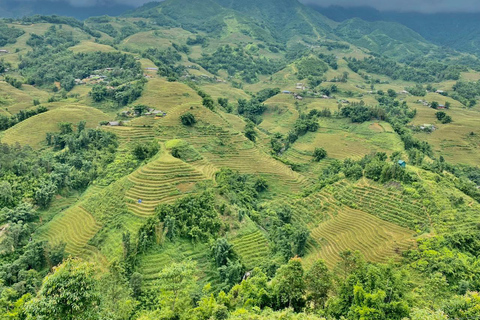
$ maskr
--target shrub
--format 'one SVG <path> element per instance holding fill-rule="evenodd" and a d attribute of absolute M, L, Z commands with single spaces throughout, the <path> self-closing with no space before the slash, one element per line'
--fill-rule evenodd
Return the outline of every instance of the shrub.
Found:
<path fill-rule="evenodd" d="M 183 125 L 188 126 L 193 126 L 196 122 L 195 116 L 192 114 L 188 112 L 184 114 L 180 117 L 180 118 Z"/>
<path fill-rule="evenodd" d="M 315 148 L 313 155 L 313 160 L 317 162 L 321 161 L 322 160 L 327 157 L 327 151 L 323 148 Z"/>

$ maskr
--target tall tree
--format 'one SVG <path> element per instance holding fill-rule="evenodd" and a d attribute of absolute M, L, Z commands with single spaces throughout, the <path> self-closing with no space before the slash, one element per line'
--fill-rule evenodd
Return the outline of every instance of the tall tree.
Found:
<path fill-rule="evenodd" d="M 92 264 L 83 262 L 76 259 L 69 259 L 58 267 L 54 269 L 54 273 L 45 278 L 36 298 L 32 299 L 26 306 L 27 319 L 30 320 L 90 320 L 99 318 L 98 307 L 100 300 L 99 294 L 96 287 L 96 282 L 95 278 L 96 270 Z"/>
<path fill-rule="evenodd" d="M 323 308 L 328 297 L 328 294 L 331 289 L 332 285 L 332 278 L 327 266 L 323 260 L 317 260 L 306 274 L 305 278 L 307 294 L 307 299 L 312 302 L 314 309 Z"/>
<path fill-rule="evenodd" d="M 304 295 L 306 286 L 303 278 L 304 272 L 300 258 L 293 258 L 285 265 L 279 268 L 272 282 L 273 290 L 277 300 L 277 307 L 282 308 L 288 307 L 292 308 L 296 311 L 300 311 L 305 305 Z"/>

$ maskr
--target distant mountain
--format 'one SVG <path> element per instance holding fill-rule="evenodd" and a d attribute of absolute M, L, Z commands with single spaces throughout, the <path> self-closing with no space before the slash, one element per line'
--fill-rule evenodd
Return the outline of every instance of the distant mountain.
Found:
<path fill-rule="evenodd" d="M 357 18 L 343 21 L 335 30 L 336 34 L 344 40 L 361 47 L 366 48 L 373 52 L 400 59 L 410 56 L 415 56 L 428 54 L 434 47 L 432 44 L 425 40 L 422 36 L 410 29 L 398 23 L 381 21 L 369 22 Z"/>
<path fill-rule="evenodd" d="M 319 13 L 307 7 L 295 0 L 201 0 L 194 1 L 188 0 L 168 0 L 161 3 L 151 3 L 127 13 L 126 16 L 151 18 L 161 25 L 177 25 L 191 31 L 198 30 L 206 32 L 210 34 L 221 33 L 230 28 L 239 28 L 241 32 L 246 33 L 263 40 L 273 39 L 279 41 L 285 41 L 299 35 L 317 38 L 333 37 L 332 22 Z"/>
<path fill-rule="evenodd" d="M 66 2 L 60 1 L 50 1 L 46 0 L 30 1 L 6 0 L 0 0 L 0 18 L 18 18 L 37 14 L 44 15 L 57 15 L 73 17 L 82 20 L 92 16 L 106 15 L 115 16 L 119 15 L 133 8 L 132 6 L 122 5 L 117 4 L 113 5 L 101 5 L 86 7 L 75 7 Z"/>
<path fill-rule="evenodd" d="M 150 3 L 126 14 L 126 16 L 151 18 L 159 25 L 175 25 L 193 31 L 200 31 L 218 35 L 236 29 L 257 39 L 268 42 L 276 41 L 285 43 L 293 39 L 307 39 L 314 43 L 318 40 L 330 39 L 335 40 L 344 40 L 379 54 L 386 54 L 400 59 L 410 55 L 425 55 L 435 47 L 417 33 L 400 24 L 391 22 L 369 22 L 359 19 L 352 19 L 339 24 L 321 14 L 315 10 L 302 4 L 296 0 L 199 0 L 195 1 L 187 0 L 168 0 L 161 3 Z"/>
<path fill-rule="evenodd" d="M 429 41 L 435 44 L 452 48 L 457 50 L 476 54 L 480 56 L 480 13 L 449 13 L 427 14 L 411 12 L 404 13 L 398 12 L 382 12 L 370 7 L 356 7 L 346 8 L 338 6 L 323 7 L 311 5 L 311 7 L 331 19 L 338 22 L 342 22 L 349 19 L 356 18 L 371 22 L 383 21 L 387 21 L 400 23 L 416 32 Z"/>

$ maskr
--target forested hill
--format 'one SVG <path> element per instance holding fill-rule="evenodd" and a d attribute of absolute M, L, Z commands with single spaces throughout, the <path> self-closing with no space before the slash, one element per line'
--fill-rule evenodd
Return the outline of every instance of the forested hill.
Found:
<path fill-rule="evenodd" d="M 252 34 L 258 37 L 263 37 L 265 41 L 270 37 L 276 40 L 286 41 L 295 36 L 301 35 L 318 39 L 322 37 L 332 37 L 331 21 L 315 11 L 301 4 L 296 0 L 285 0 L 279 1 L 267 0 L 263 1 L 247 0 L 236 1 L 226 0 L 201 0 L 197 1 L 179 0 L 168 0 L 157 4 L 151 3 L 126 14 L 126 16 L 137 17 L 146 17 L 154 19 L 159 25 L 181 26 L 190 30 L 196 29 L 213 34 L 224 31 L 234 23 L 238 24 L 243 32 Z"/>
<path fill-rule="evenodd" d="M 339 24 L 320 14 L 315 10 L 302 4 L 296 0 L 267 1 L 243 0 L 238 1 L 226 0 L 201 0 L 197 1 L 177 0 L 168 0 L 161 3 L 150 3 L 126 14 L 125 16 L 150 18 L 159 25 L 168 26 L 179 26 L 193 32 L 198 31 L 206 32 L 212 36 L 218 36 L 237 28 L 243 33 L 265 42 L 271 42 L 286 43 L 300 39 L 312 44 L 320 40 L 342 40 L 367 49 L 375 53 L 388 55 L 394 58 L 401 59 L 414 56 L 424 55 L 438 50 L 435 45 L 431 44 L 416 32 L 400 24 L 391 22 L 370 22 L 359 19 L 352 19 Z"/>
<path fill-rule="evenodd" d="M 311 5 L 311 7 L 333 20 L 339 22 L 355 18 L 359 18 L 363 20 L 373 22 L 378 21 L 397 22 L 415 31 L 427 40 L 439 45 L 454 49 L 479 55 L 480 51 L 480 13 L 447 13 L 427 14 L 411 12 L 406 13 L 396 12 L 382 12 L 370 7 L 358 7 L 346 8 L 338 6 L 324 7 Z"/>

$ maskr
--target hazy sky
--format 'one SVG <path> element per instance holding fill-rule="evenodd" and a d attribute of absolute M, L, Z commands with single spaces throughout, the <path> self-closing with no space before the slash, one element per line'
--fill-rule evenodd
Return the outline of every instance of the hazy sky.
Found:
<path fill-rule="evenodd" d="M 417 11 L 424 12 L 480 12 L 480 0 L 300 0 L 301 2 L 308 3 L 313 3 L 326 6 L 331 5 L 356 6 L 371 6 L 381 10 Z M 139 6 L 152 0 L 49 0 L 52 1 L 65 1 L 77 6 L 89 6 L 103 4 L 125 4 L 135 6 Z M 38 1 L 36 0 L 20 0 L 23 1 Z"/>
<path fill-rule="evenodd" d="M 308 3 L 313 3 L 327 6 L 329 5 L 352 6 L 369 6 L 374 7 L 380 10 L 411 11 L 416 11 L 429 13 L 442 12 L 480 12 L 480 0 L 300 0 L 301 2 Z"/>

